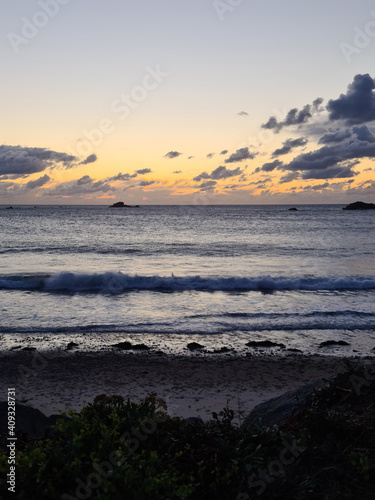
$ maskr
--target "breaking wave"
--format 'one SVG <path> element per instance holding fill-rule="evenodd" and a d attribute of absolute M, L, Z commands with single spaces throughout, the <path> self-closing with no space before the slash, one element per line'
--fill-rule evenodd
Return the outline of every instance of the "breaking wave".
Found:
<path fill-rule="evenodd" d="M 165 277 L 161 276 L 145 276 L 124 274 L 120 272 L 90 273 L 80 273 L 62 272 L 54 275 L 10 275 L 0 276 L 0 289 L 54 292 L 66 292 L 119 293 L 138 290 L 167 292 L 198 291 L 213 292 L 217 291 L 228 292 L 237 292 L 258 291 L 262 292 L 283 291 L 352 291 L 375 290 L 375 277 L 273 277 L 269 276 L 249 277 L 204 277 L 196 276 L 178 277 L 173 275 Z"/>

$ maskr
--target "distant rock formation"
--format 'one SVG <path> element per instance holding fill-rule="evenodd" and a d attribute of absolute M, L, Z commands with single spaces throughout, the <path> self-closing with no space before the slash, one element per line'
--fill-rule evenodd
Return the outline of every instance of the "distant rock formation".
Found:
<path fill-rule="evenodd" d="M 366 210 L 375 209 L 375 204 L 371 203 L 366 203 L 364 202 L 359 201 L 352 203 L 343 208 L 343 210 Z"/>
<path fill-rule="evenodd" d="M 110 206 L 109 208 L 139 208 L 139 205 L 127 205 L 123 203 L 125 202 L 119 201 L 121 202 L 117 202 Z"/>
<path fill-rule="evenodd" d="M 292 211 L 297 211 L 299 210 L 295 207 L 291 207 L 293 208 L 290 208 L 287 210 Z"/>

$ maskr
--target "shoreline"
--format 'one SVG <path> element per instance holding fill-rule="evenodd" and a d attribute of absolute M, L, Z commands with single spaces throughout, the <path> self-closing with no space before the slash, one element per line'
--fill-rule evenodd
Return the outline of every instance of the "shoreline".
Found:
<path fill-rule="evenodd" d="M 0 356 L 0 379 L 4 400 L 7 387 L 15 387 L 17 402 L 39 409 L 47 416 L 68 409 L 78 410 L 101 394 L 117 394 L 135 401 L 143 399 L 148 393 L 153 392 L 166 401 L 170 416 L 189 417 L 200 417 L 204 420 L 209 420 L 213 411 L 218 412 L 227 406 L 245 416 L 258 404 L 315 380 L 329 379 L 345 369 L 344 363 L 347 359 L 354 365 L 358 363 L 375 363 L 375 356 L 360 357 L 346 357 L 294 354 L 279 356 L 270 354 L 252 355 L 243 357 L 231 356 L 193 355 L 189 356 L 169 355 L 160 356 L 148 353 L 98 352 L 75 352 L 1 351 Z"/>

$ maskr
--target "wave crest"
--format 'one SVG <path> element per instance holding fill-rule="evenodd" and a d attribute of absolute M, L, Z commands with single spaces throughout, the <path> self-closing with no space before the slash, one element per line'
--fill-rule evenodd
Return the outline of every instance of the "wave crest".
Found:
<path fill-rule="evenodd" d="M 55 275 L 48 275 L 40 276 L 34 275 L 0 276 L 0 289 L 17 290 L 30 290 L 50 292 L 101 292 L 120 293 L 134 290 L 175 292 L 182 291 L 201 291 L 212 292 L 216 291 L 233 292 L 259 291 L 263 292 L 278 291 L 330 291 L 371 290 L 375 289 L 375 277 L 296 277 L 292 278 L 264 276 L 254 277 L 203 277 L 197 276 L 177 277 L 173 275 L 167 277 L 159 276 L 145 276 L 124 274 L 120 272 L 91 273 L 80 273 L 62 272 Z"/>

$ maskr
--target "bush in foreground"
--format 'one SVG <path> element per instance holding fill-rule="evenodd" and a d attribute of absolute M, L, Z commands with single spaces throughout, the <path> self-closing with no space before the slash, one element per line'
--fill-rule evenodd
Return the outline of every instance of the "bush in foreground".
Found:
<path fill-rule="evenodd" d="M 206 424 L 167 416 L 165 403 L 152 394 L 138 404 L 117 396 L 101 395 L 79 412 L 64 414 L 45 439 L 32 442 L 18 441 L 16 481 L 16 493 L 13 498 L 29 500 L 78 499 L 204 499 L 231 499 L 244 500 L 258 498 L 310 499 L 314 498 L 337 499 L 373 499 L 375 488 L 375 463 L 374 394 L 375 383 L 372 370 L 349 368 L 346 373 L 339 375 L 328 387 L 317 392 L 312 406 L 303 410 L 280 427 L 265 428 L 260 426 L 244 429 L 233 424 L 234 412 L 226 408 Z M 6 475 L 8 470 L 6 440 L 1 445 L 0 466 L 0 492 L 7 490 Z"/>

